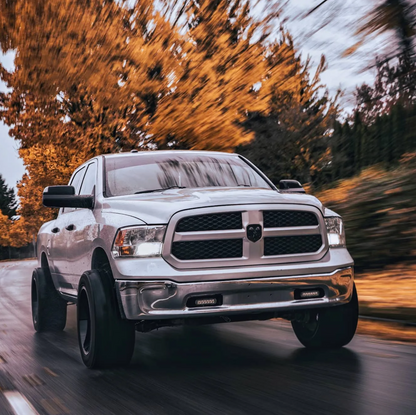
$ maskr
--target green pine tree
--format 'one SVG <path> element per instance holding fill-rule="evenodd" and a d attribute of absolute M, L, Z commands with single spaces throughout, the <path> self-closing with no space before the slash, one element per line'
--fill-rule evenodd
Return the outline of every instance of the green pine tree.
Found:
<path fill-rule="evenodd" d="M 0 175 L 0 209 L 2 214 L 10 218 L 16 215 L 17 202 L 15 196 L 14 189 L 7 186 L 1 174 Z"/>

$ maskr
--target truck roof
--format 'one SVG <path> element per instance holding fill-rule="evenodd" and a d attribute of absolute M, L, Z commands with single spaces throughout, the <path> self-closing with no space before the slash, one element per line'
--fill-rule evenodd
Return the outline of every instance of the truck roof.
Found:
<path fill-rule="evenodd" d="M 201 154 L 199 155 L 228 156 L 239 156 L 235 153 L 232 153 L 216 151 L 191 150 L 190 150 L 151 150 L 147 151 L 138 151 L 107 154 L 102 155 L 105 159 L 109 158 L 135 156 L 143 156 L 150 155 L 155 156 L 156 154 L 165 155 L 179 155 L 183 154 L 184 155 L 189 154 L 196 155 Z"/>

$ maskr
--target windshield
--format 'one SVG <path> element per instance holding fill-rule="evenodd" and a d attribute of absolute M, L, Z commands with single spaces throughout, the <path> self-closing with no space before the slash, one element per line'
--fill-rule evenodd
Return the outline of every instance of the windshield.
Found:
<path fill-rule="evenodd" d="M 269 184 L 252 168 L 243 160 L 235 155 L 205 155 L 188 153 L 172 154 L 149 153 L 143 154 L 137 154 L 129 156 L 106 158 L 106 196 L 118 196 L 139 193 L 147 193 L 153 191 L 160 191 L 170 188 L 238 187 L 271 188 Z"/>

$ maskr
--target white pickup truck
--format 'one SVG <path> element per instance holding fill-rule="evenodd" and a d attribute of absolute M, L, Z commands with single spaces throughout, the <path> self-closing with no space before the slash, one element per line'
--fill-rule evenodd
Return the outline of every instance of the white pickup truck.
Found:
<path fill-rule="evenodd" d="M 32 276 L 32 307 L 34 328 L 38 331 L 64 330 L 68 303 L 76 303 L 79 346 L 83 362 L 87 367 L 96 368 L 129 363 L 134 349 L 135 331 L 145 332 L 161 327 L 282 318 L 290 320 L 296 335 L 304 346 L 314 348 L 343 347 L 354 337 L 358 316 L 358 301 L 354 281 L 353 261 L 347 250 L 342 220 L 336 213 L 323 207 L 319 200 L 309 195 L 294 181 L 282 181 L 280 190 L 250 162 L 237 154 L 195 151 L 134 151 L 130 153 L 97 156 L 82 165 L 73 173 L 68 186 L 50 186 L 44 190 L 43 201 L 44 206 L 60 208 L 57 218 L 42 225 L 38 235 L 38 266 Z"/>

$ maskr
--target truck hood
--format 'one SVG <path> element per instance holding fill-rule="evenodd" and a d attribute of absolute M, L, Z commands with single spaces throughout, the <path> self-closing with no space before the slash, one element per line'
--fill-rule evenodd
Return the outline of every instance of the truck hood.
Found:
<path fill-rule="evenodd" d="M 162 192 L 121 196 L 102 199 L 102 208 L 104 212 L 123 214 L 132 216 L 148 224 L 164 224 L 168 223 L 173 214 L 183 210 L 219 206 L 230 206 L 256 204 L 295 204 L 315 206 L 323 213 L 323 207 L 320 201 L 316 198 L 310 195 L 291 193 L 280 193 L 272 189 L 248 188 L 202 188 L 198 189 L 172 189 Z"/>

